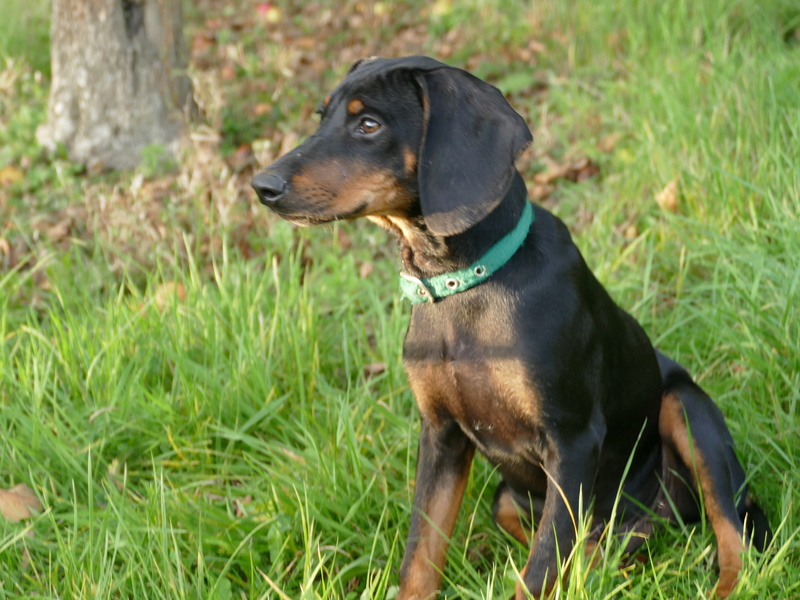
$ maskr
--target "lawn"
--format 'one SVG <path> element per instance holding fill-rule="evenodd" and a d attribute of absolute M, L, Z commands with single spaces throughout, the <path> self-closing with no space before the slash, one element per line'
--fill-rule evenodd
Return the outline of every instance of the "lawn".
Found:
<path fill-rule="evenodd" d="M 776 538 L 766 554 L 749 553 L 735 598 L 800 598 L 800 48 L 800 8 L 795 0 L 593 1 L 335 2 L 225 3 L 207 0 L 187 5 L 185 26 L 196 93 L 204 113 L 174 170 L 148 159 L 136 172 L 88 176 L 59 153 L 49 156 L 35 144 L 35 128 L 45 118 L 48 90 L 47 1 L 0 0 L 0 272 L 0 491 L 25 483 L 41 501 L 41 511 L 17 523 L 0 518 L 0 598 L 160 598 L 391 599 L 395 596 L 414 486 L 417 413 L 399 358 L 410 307 L 398 295 L 396 242 L 366 221 L 300 230 L 274 218 L 256 203 L 248 182 L 254 171 L 314 131 L 316 106 L 358 56 L 428 54 L 469 70 L 499 86 L 534 131 L 534 148 L 519 161 L 532 197 L 565 220 L 589 264 L 616 300 L 642 322 L 655 344 L 687 366 L 723 410 L 755 496 L 768 513 Z M 617 570 L 619 548 L 609 543 L 607 560 L 592 571 L 576 556 L 559 598 L 707 598 L 717 579 L 714 537 L 707 522 L 665 528 L 646 544 L 649 564 Z M 490 504 L 498 476 L 480 459 L 472 471 L 444 576 L 445 598 L 508 598 L 527 552 L 493 528 Z"/>

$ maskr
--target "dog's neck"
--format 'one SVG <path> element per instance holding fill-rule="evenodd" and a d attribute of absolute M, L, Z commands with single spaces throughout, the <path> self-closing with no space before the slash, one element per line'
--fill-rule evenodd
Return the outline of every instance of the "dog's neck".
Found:
<path fill-rule="evenodd" d="M 513 229 L 519 220 L 526 200 L 526 188 L 521 176 L 517 173 L 508 191 L 501 202 L 488 216 L 464 232 L 451 236 L 436 235 L 427 228 L 424 218 L 421 214 L 404 217 L 390 216 L 374 216 L 369 219 L 396 234 L 400 242 L 400 254 L 403 270 L 410 275 L 421 278 L 430 277 L 464 268 L 475 262 L 506 234 Z"/>

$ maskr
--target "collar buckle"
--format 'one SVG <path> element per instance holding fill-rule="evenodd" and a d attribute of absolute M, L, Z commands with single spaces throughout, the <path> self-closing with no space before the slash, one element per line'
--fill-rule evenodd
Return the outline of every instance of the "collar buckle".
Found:
<path fill-rule="evenodd" d="M 401 278 L 413 284 L 417 287 L 417 295 L 429 303 L 434 303 L 435 299 L 432 290 L 426 285 L 422 279 L 415 277 L 404 272 L 400 272 Z"/>

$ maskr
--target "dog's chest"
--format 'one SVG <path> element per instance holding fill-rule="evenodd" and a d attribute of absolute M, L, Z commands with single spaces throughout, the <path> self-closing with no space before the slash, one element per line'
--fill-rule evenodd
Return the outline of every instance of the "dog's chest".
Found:
<path fill-rule="evenodd" d="M 538 461 L 541 445 L 541 432 L 538 395 L 521 360 L 512 356 L 487 356 L 479 351 L 463 351 L 415 360 L 407 354 L 405 365 L 411 387 L 422 415 L 434 421 L 454 419 L 483 454 L 494 464 L 508 466 L 521 462 Z"/>

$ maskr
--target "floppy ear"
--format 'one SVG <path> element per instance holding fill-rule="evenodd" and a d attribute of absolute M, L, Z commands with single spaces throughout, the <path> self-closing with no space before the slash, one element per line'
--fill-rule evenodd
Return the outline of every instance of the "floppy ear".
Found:
<path fill-rule="evenodd" d="M 515 170 L 514 161 L 533 138 L 523 118 L 513 110 L 498 89 L 456 67 L 416 72 L 422 89 L 425 125 L 418 163 L 419 192 L 422 212 L 428 227 L 435 234 L 447 236 L 463 232 L 488 215 L 500 202 L 511 184 Z"/>

